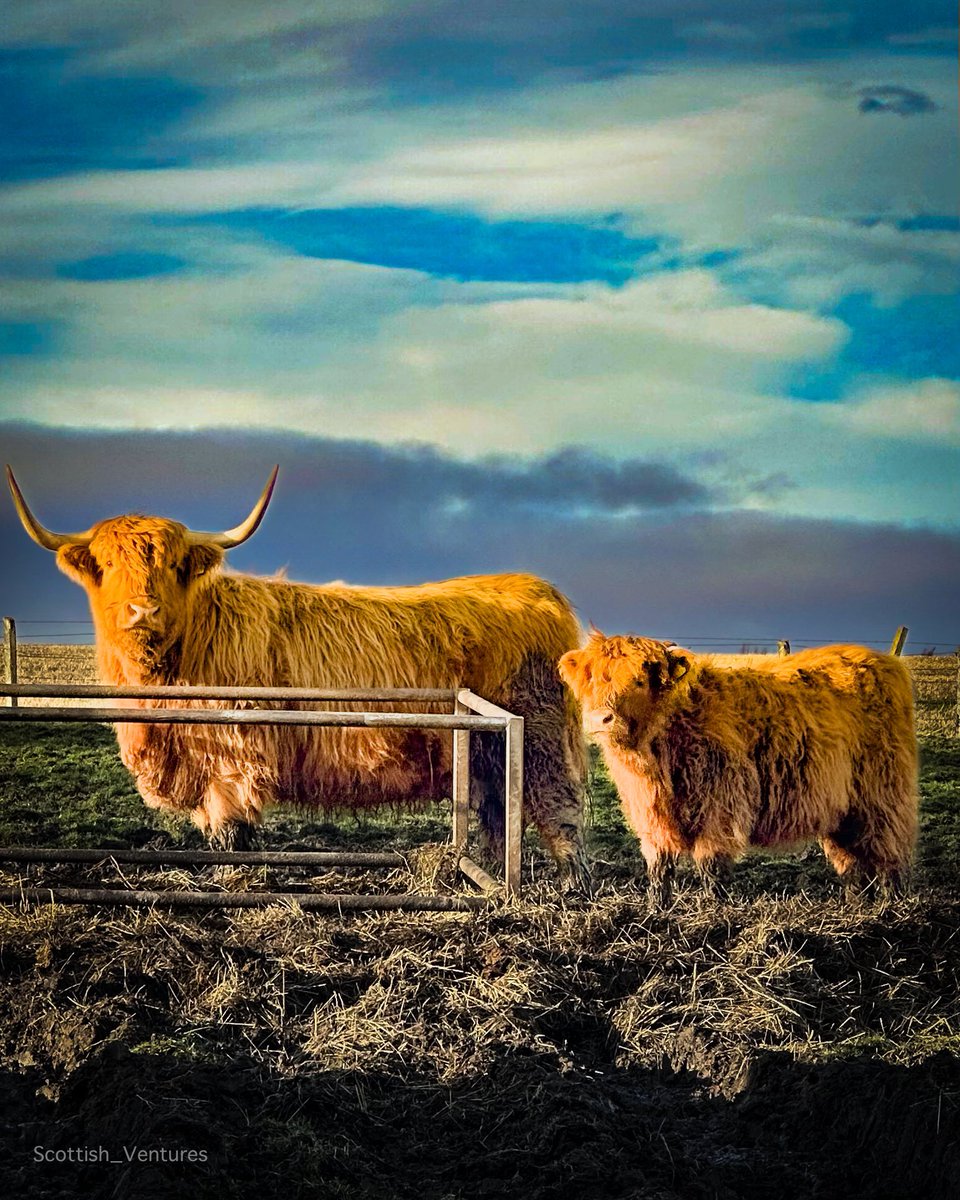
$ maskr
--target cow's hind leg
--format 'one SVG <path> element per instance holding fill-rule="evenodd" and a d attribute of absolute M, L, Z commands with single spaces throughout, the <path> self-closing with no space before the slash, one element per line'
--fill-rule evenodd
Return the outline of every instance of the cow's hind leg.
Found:
<path fill-rule="evenodd" d="M 573 778 L 564 761 L 562 744 L 552 735 L 538 730 L 535 719 L 530 724 L 525 746 L 526 802 L 529 818 L 536 826 L 542 843 L 557 865 L 562 886 L 568 891 L 590 894 L 591 882 L 586 856 L 583 831 L 584 789 L 581 783 Z"/>
<path fill-rule="evenodd" d="M 734 858 L 730 855 L 721 853 L 698 857 L 695 850 L 694 858 L 697 871 L 705 892 L 715 898 L 722 899 L 729 897 L 733 874 Z"/>
<path fill-rule="evenodd" d="M 898 871 L 892 879 L 888 872 L 878 870 L 863 846 L 849 843 L 835 834 L 822 839 L 821 844 L 828 861 L 837 873 L 842 883 L 845 897 L 851 901 L 871 898 L 879 894 L 886 894 L 892 883 L 894 892 L 900 889 L 901 878 Z"/>
<path fill-rule="evenodd" d="M 841 828 L 821 839 L 820 844 L 823 848 L 824 857 L 840 877 L 845 892 L 849 897 L 858 893 L 864 882 L 859 867 L 856 854 L 852 853 L 848 837 Z"/>
<path fill-rule="evenodd" d="M 525 817 L 536 827 L 542 843 L 557 865 L 562 885 L 567 890 L 589 894 L 591 884 L 584 843 L 583 821 L 585 794 L 585 761 L 579 721 L 568 705 L 568 699 L 555 663 L 537 655 L 530 655 L 512 681 L 507 706 L 524 716 L 524 791 Z"/>
<path fill-rule="evenodd" d="M 471 736 L 470 799 L 471 809 L 476 813 L 479 827 L 480 857 L 489 865 L 503 867 L 505 834 L 504 785 L 504 766 L 497 751 L 496 741 L 503 741 L 488 734 Z"/>
<path fill-rule="evenodd" d="M 525 723 L 524 768 L 524 824 L 533 823 L 543 845 L 557 866 L 562 886 L 567 890 L 589 893 L 590 881 L 583 842 L 582 819 L 582 790 L 566 771 L 562 748 L 539 735 L 535 720 Z M 490 733 L 471 737 L 471 801 L 478 814 L 481 837 L 481 851 L 487 860 L 502 867 L 505 835 L 503 738 Z"/>
<path fill-rule="evenodd" d="M 879 836 L 864 822 L 849 814 L 839 828 L 820 841 L 825 855 L 842 881 L 846 895 L 852 899 L 879 894 L 884 896 L 899 895 L 905 888 L 909 874 L 909 857 L 890 839 Z"/>

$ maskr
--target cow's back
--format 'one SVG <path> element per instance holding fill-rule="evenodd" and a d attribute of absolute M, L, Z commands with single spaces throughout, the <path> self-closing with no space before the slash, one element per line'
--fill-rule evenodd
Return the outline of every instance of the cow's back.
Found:
<path fill-rule="evenodd" d="M 534 576 L 514 574 L 466 577 L 409 587 L 355 587 L 342 584 L 315 586 L 224 574 L 214 589 L 199 596 L 193 607 L 190 635 L 184 641 L 180 674 L 185 680 L 284 686 L 353 687 L 440 687 L 465 685 L 494 701 L 506 695 L 505 685 L 531 653 L 555 661 L 578 642 L 580 630 L 569 602 L 548 583 Z"/>

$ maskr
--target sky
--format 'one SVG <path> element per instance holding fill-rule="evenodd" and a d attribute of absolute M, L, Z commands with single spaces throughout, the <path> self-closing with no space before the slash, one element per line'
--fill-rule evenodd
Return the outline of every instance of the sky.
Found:
<path fill-rule="evenodd" d="M 281 468 L 275 500 L 257 536 L 230 556 L 234 568 L 318 582 L 401 583 L 498 570 L 534 570 L 567 591 L 584 623 L 716 647 L 851 640 L 883 645 L 906 623 L 912 651 L 960 644 L 960 218 L 956 5 L 937 0 L 531 0 L 324 0 L 212 0 L 151 5 L 113 0 L 32 0 L 7 12 L 0 36 L 0 448 L 41 521 L 67 531 L 134 509 L 180 519 L 200 528 L 231 527 L 247 513 L 275 461 Z M 21 637 L 86 637 L 86 599 L 25 536 L 7 499 L 0 503 L 0 610 L 17 618 Z"/>

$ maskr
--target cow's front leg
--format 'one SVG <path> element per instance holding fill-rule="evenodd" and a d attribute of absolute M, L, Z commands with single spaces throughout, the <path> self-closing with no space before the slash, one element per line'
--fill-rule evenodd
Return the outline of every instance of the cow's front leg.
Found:
<path fill-rule="evenodd" d="M 194 823 L 207 838 L 212 848 L 227 851 L 242 851 L 250 848 L 254 843 L 261 816 L 261 805 L 245 780 L 217 779 L 208 784 L 202 803 L 192 811 L 191 816 Z"/>
<path fill-rule="evenodd" d="M 652 910 L 664 909 L 671 904 L 673 892 L 673 880 L 676 864 L 676 855 L 662 852 L 654 849 L 648 854 L 645 849 L 644 856 L 647 862 L 648 884 L 648 900 Z"/>

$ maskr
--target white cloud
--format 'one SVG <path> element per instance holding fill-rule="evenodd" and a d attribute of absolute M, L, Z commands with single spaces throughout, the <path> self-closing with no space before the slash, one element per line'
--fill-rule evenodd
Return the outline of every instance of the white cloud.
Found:
<path fill-rule="evenodd" d="M 872 388 L 843 405 L 831 406 L 828 414 L 839 423 L 861 432 L 890 439 L 928 441 L 960 446 L 960 383 L 951 379 L 931 378 L 900 384 Z"/>
<path fill-rule="evenodd" d="M 636 86 L 637 117 L 611 125 L 601 122 L 588 129 L 506 129 L 494 136 L 480 132 L 472 138 L 460 133 L 409 147 L 347 173 L 333 193 L 333 198 L 346 203 L 465 204 L 490 212 L 556 213 L 562 211 L 594 213 L 626 208 L 642 210 L 693 198 L 707 181 L 731 174 L 742 161 L 745 146 L 770 140 L 783 111 L 810 103 L 801 92 L 765 97 L 762 105 L 751 99 L 707 112 L 650 120 L 643 117 L 642 87 Z"/>
<path fill-rule="evenodd" d="M 102 73 L 157 69 L 188 79 L 228 79 L 232 70 L 249 70 L 258 62 L 274 61 L 274 74 L 283 75 L 287 56 L 301 47 L 312 55 L 313 74 L 319 74 L 351 27 L 378 19 L 397 7 L 392 0 L 326 0 L 321 7 L 309 0 L 275 0 L 267 6 L 259 0 L 207 0 L 201 5 L 192 0 L 165 0 L 162 12 L 136 4 L 83 0 L 56 0 L 52 3 L 40 1 L 12 6 L 5 14 L 0 44 L 61 47 L 76 47 L 84 69 Z M 250 50 L 258 42 L 264 43 L 260 54 Z M 259 74 L 249 81 L 260 82 Z"/>
<path fill-rule="evenodd" d="M 880 304 L 892 305 L 913 294 L 955 294 L 960 266 L 960 234 L 949 230 L 901 228 L 893 221 L 868 222 L 813 216 L 793 216 L 774 219 L 761 245 L 738 261 L 739 271 L 784 298 L 784 302 L 805 306 L 831 306 L 850 293 L 871 293 Z"/>
<path fill-rule="evenodd" d="M 584 440 L 611 448 L 703 444 L 718 436 L 732 437 L 772 419 L 787 402 L 766 397 L 763 380 L 786 361 L 817 361 L 835 351 L 847 334 L 844 324 L 801 312 L 741 303 L 705 270 L 667 273 L 617 289 L 598 285 L 528 286 L 425 284 L 417 273 L 251 252 L 248 262 L 218 276 L 182 274 L 157 279 L 91 284 L 62 280 L 47 285 L 46 307 L 70 317 L 68 340 L 60 360 L 32 377 L 27 366 L 0 391 L 4 415 L 68 424 L 77 418 L 99 425 L 197 423 L 279 425 L 316 432 L 435 441 L 457 451 L 480 452 L 508 445 L 535 451 Z M 34 285 L 20 285 L 10 303 L 20 297 L 37 299 Z"/>
<path fill-rule="evenodd" d="M 892 34 L 887 39 L 890 45 L 897 46 L 920 47 L 937 47 L 952 50 L 956 47 L 960 30 L 955 26 L 929 26 L 915 32 L 896 34 Z"/>
<path fill-rule="evenodd" d="M 423 360 L 454 373 L 485 375 L 483 364 L 494 354 L 505 371 L 542 371 L 554 393 L 561 378 L 581 388 L 592 380 L 632 375 L 640 381 L 656 374 L 669 374 L 679 381 L 710 386 L 744 383 L 770 364 L 820 359 L 837 351 L 848 333 L 842 322 L 801 312 L 739 302 L 708 270 L 688 270 L 643 278 L 619 289 L 596 285 L 568 287 L 564 296 L 504 300 L 483 304 L 447 304 L 441 308 L 412 308 L 394 317 L 388 334 L 406 348 L 417 347 Z"/>
<path fill-rule="evenodd" d="M 777 218 L 953 210 L 954 186 L 944 158 L 955 152 L 953 59 L 933 56 L 922 59 L 862 59 L 816 66 L 678 68 L 675 64 L 599 82 L 553 82 L 498 96 L 496 104 L 478 105 L 472 97 L 399 109 L 376 92 L 333 89 L 323 78 L 259 88 L 253 83 L 210 92 L 203 106 L 166 134 L 165 150 L 230 139 L 230 165 L 137 172 L 105 172 L 5 189 L 6 205 L 128 205 L 136 211 L 203 209 L 265 202 L 298 204 L 385 203 L 468 206 L 485 212 L 546 214 L 627 212 L 696 244 L 750 244 Z M 863 115 L 857 108 L 860 89 L 877 83 L 929 93 L 940 109 L 913 120 L 908 126 Z"/>
<path fill-rule="evenodd" d="M 777 217 L 819 215 L 830 217 L 893 212 L 953 211 L 954 186 L 943 160 L 956 149 L 952 111 L 955 85 L 953 61 L 935 58 L 928 61 L 866 60 L 844 62 L 843 75 L 834 67 L 785 67 L 777 72 L 736 68 L 639 74 L 607 84 L 543 90 L 455 124 L 449 114 L 433 112 L 383 157 L 345 172 L 333 195 L 341 201 L 468 205 L 490 212 L 633 212 L 654 226 L 700 244 L 751 244 Z M 873 80 L 929 93 L 941 108 L 914 120 L 906 134 L 900 123 L 873 119 L 858 111 L 859 90 Z"/>
<path fill-rule="evenodd" d="M 0 212 L 12 216 L 82 209 L 97 216 L 99 209 L 109 213 L 136 214 L 220 212 L 258 205 L 320 206 L 333 183 L 330 168 L 306 162 L 276 162 L 204 168 L 173 168 L 150 170 L 101 170 L 9 186 L 0 191 Z"/>

